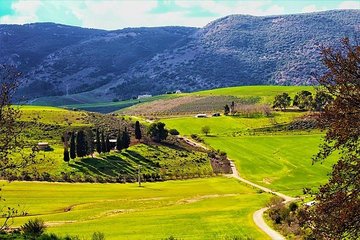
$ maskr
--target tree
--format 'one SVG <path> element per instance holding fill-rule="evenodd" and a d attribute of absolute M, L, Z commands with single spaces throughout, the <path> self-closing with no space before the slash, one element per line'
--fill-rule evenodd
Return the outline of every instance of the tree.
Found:
<path fill-rule="evenodd" d="M 136 121 L 135 126 L 135 140 L 136 138 L 139 142 L 141 140 L 142 136 L 140 125 L 139 121 Z"/>
<path fill-rule="evenodd" d="M 96 149 L 99 154 L 102 152 L 101 142 L 100 138 L 100 134 L 99 129 L 96 129 Z"/>
<path fill-rule="evenodd" d="M 327 130 L 324 142 L 319 152 L 313 160 L 314 162 L 323 161 L 331 154 L 336 151 L 340 153 L 339 161 L 334 165 L 328 182 L 324 185 L 320 187 L 319 192 L 316 196 L 317 203 L 314 207 L 309 209 L 305 215 L 305 224 L 310 227 L 316 239 L 360 239 L 360 233 L 360 153 L 360 144 L 359 140 L 360 134 L 360 45 L 351 45 L 349 39 L 343 39 L 341 47 L 336 49 L 330 47 L 322 48 L 322 52 L 323 62 L 327 68 L 326 72 L 318 81 L 323 87 L 334 99 L 332 103 L 328 104 L 320 114 L 318 121 L 320 126 Z"/>
<path fill-rule="evenodd" d="M 106 138 L 106 151 L 108 154 L 111 150 L 111 148 L 110 139 L 108 135 Z"/>
<path fill-rule="evenodd" d="M 81 131 L 78 131 L 76 139 L 76 152 L 78 157 L 83 157 L 87 155 L 87 143 L 85 134 L 83 130 L 79 130 Z"/>
<path fill-rule="evenodd" d="M 63 158 L 65 162 L 69 162 L 70 160 L 69 152 L 67 148 L 64 148 L 64 157 Z"/>
<path fill-rule="evenodd" d="M 313 101 L 312 94 L 311 92 L 304 90 L 299 92 L 295 95 L 293 102 L 293 106 L 297 106 L 299 109 L 304 110 L 304 109 L 307 110 L 311 109 Z"/>
<path fill-rule="evenodd" d="M 123 146 L 126 150 L 130 145 L 130 141 L 131 141 L 129 133 L 127 130 L 127 129 L 126 127 L 122 134 L 122 140 Z"/>
<path fill-rule="evenodd" d="M 76 157 L 76 147 L 75 136 L 75 132 L 73 132 L 71 133 L 70 148 L 70 157 L 71 159 L 75 159 Z"/>
<path fill-rule="evenodd" d="M 171 135 L 179 135 L 180 134 L 178 130 L 176 129 L 170 129 L 169 132 Z"/>
<path fill-rule="evenodd" d="M 92 156 L 94 152 L 94 135 L 92 130 L 91 129 L 87 129 L 85 132 L 85 137 L 87 145 L 87 155 L 91 155 Z"/>
<path fill-rule="evenodd" d="M 149 127 L 148 131 L 148 135 L 156 142 L 161 142 L 161 141 L 166 139 L 168 135 L 168 131 L 169 130 L 165 129 L 165 124 L 161 122 L 156 122 L 158 123 L 152 123 Z"/>
<path fill-rule="evenodd" d="M 206 134 L 206 137 L 210 132 L 210 127 L 208 126 L 203 126 L 201 129 L 202 133 Z"/>
<path fill-rule="evenodd" d="M 124 145 L 122 141 L 122 135 L 120 131 L 120 129 L 117 136 L 116 148 L 118 151 L 122 151 L 120 150 L 124 149 Z"/>
<path fill-rule="evenodd" d="M 68 148 L 68 134 L 66 133 L 67 134 L 63 134 L 65 135 L 61 137 L 61 139 L 63 143 L 64 149 L 63 160 L 68 163 L 70 160 L 70 158 Z"/>
<path fill-rule="evenodd" d="M 323 111 L 327 105 L 331 103 L 333 101 L 333 97 L 329 94 L 327 94 L 324 90 L 320 89 L 316 91 L 315 97 L 313 103 L 313 110 L 318 111 Z"/>
<path fill-rule="evenodd" d="M 224 107 L 224 115 L 228 115 L 230 111 L 230 109 L 228 105 L 226 104 Z"/>
<path fill-rule="evenodd" d="M 26 168 L 31 165 L 36 171 L 36 155 L 38 151 L 37 146 L 26 140 L 25 133 L 27 129 L 28 123 L 22 122 L 20 121 L 21 113 L 20 109 L 13 105 L 12 99 L 14 99 L 17 88 L 22 83 L 21 78 L 21 73 L 12 67 L 0 64 L 0 143 L 0 175 L 2 178 L 6 178 L 8 173 Z M 16 216 L 21 216 L 25 214 L 12 207 L 1 206 L 0 210 L 0 214 L 2 217 L 0 227 L 0 233 L 9 226 L 9 220 Z M 34 117 L 33 124 L 37 124 L 37 119 Z M 12 157 L 16 155 L 21 157 L 15 159 Z M 0 199 L 3 203 L 4 199 L 1 195 Z"/>
<path fill-rule="evenodd" d="M 273 108 L 280 108 L 282 110 L 286 110 L 286 108 L 290 106 L 291 101 L 291 97 L 287 94 L 289 93 L 283 93 L 276 96 L 275 95 L 275 99 L 273 103 Z"/>
<path fill-rule="evenodd" d="M 235 103 L 233 100 L 230 106 L 230 112 L 233 116 L 235 113 Z"/>
<path fill-rule="evenodd" d="M 104 132 L 102 132 L 101 135 L 101 150 L 104 154 L 105 153 L 107 152 L 105 139 Z"/>

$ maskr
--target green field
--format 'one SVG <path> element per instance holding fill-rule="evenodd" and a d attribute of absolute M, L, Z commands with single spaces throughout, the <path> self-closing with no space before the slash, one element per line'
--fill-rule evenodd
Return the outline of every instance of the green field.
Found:
<path fill-rule="evenodd" d="M 291 121 L 304 114 L 305 113 L 299 112 L 276 112 L 274 118 L 269 117 L 265 117 L 247 118 L 235 116 L 225 116 L 215 117 L 201 118 L 197 118 L 193 116 L 189 117 L 184 117 L 164 118 L 160 120 L 165 123 L 169 129 L 174 128 L 178 130 L 182 135 L 198 134 L 202 134 L 201 129 L 205 125 L 210 127 L 210 135 L 215 136 L 232 136 L 235 134 L 240 134 L 252 129 L 267 127 L 272 126 L 272 122 L 275 120 L 278 124 L 282 124 L 287 123 Z"/>
<path fill-rule="evenodd" d="M 308 132 L 304 131 L 257 132 L 253 130 L 265 127 L 272 127 L 271 119 L 266 117 L 252 118 L 248 118 L 228 116 L 220 116 L 222 117 L 201 118 L 189 117 L 160 119 L 166 124 L 168 128 L 176 128 L 183 135 L 198 134 L 204 139 L 206 144 L 215 149 L 219 149 L 226 152 L 230 158 L 234 160 L 241 176 L 262 185 L 294 196 L 302 194 L 302 188 L 307 187 L 317 187 L 327 179 L 327 174 L 331 169 L 332 161 L 328 161 L 323 164 L 319 164 L 312 165 L 311 157 L 317 153 L 322 134 L 317 131 Z M 305 113 L 300 112 L 276 112 L 274 118 L 278 124 L 286 124 Z M 207 137 L 201 132 L 201 128 L 205 125 L 210 127 L 210 133 Z"/>
<path fill-rule="evenodd" d="M 260 85 L 258 86 L 242 86 L 236 87 L 220 88 L 216 89 L 208 90 L 192 93 L 191 94 L 195 95 L 204 96 L 213 95 L 224 96 L 249 97 L 261 97 L 261 103 L 271 103 L 276 95 L 286 92 L 293 98 L 296 93 L 302 90 L 306 90 L 312 92 L 315 90 L 313 86 L 270 86 Z"/>
<path fill-rule="evenodd" d="M 87 125 L 88 123 L 86 120 L 87 113 L 78 111 L 72 111 L 65 109 L 56 107 L 46 106 L 40 106 L 22 105 L 18 107 L 21 111 L 21 116 L 20 121 L 31 121 L 35 118 L 40 118 L 36 121 L 45 124 L 57 125 L 55 124 L 70 126 L 68 125 L 78 126 Z"/>
<path fill-rule="evenodd" d="M 79 109 L 88 111 L 104 113 L 108 113 L 135 105 L 154 101 L 159 100 L 167 99 L 171 99 L 180 96 L 178 95 L 157 95 L 159 96 L 147 97 L 149 98 L 135 99 L 128 100 L 113 102 L 102 102 L 79 104 L 70 104 L 62 105 L 62 107 Z"/>
<path fill-rule="evenodd" d="M 223 112 L 224 107 L 226 104 L 230 105 L 233 101 L 238 107 L 247 106 L 255 104 L 260 105 L 272 105 L 275 96 L 286 91 L 292 98 L 298 92 L 302 90 L 308 90 L 314 92 L 314 87 L 308 86 L 242 86 L 240 87 L 233 87 L 216 89 L 177 95 L 173 98 L 167 99 L 161 99 L 144 103 L 138 104 L 128 108 L 123 108 L 116 112 L 125 115 L 148 116 L 154 116 L 158 117 L 182 115 L 182 116 L 191 115 L 199 113 L 206 113 L 211 114 L 217 112 Z"/>
<path fill-rule="evenodd" d="M 206 138 L 205 142 L 216 149 L 220 149 L 228 153 L 228 157 L 234 160 L 241 176 L 260 185 L 279 191 L 285 194 L 294 196 L 301 195 L 303 187 L 316 188 L 327 180 L 327 173 L 331 172 L 331 167 L 334 162 L 333 160 L 329 160 L 323 163 L 317 163 L 313 165 L 311 159 L 313 155 L 317 153 L 320 140 L 322 135 L 314 134 L 308 135 L 287 135 L 265 136 L 220 137 Z"/>
<path fill-rule="evenodd" d="M 20 204 L 22 208 L 28 212 L 29 216 L 15 219 L 15 225 L 21 225 L 30 218 L 41 217 L 49 226 L 48 231 L 63 235 L 68 234 L 89 237 L 93 232 L 98 231 L 105 233 L 106 239 L 162 239 L 171 235 L 181 239 L 232 239 L 236 236 L 240 237 L 247 236 L 257 239 L 267 239 L 266 235 L 256 228 L 252 220 L 252 213 L 263 206 L 271 195 L 260 193 L 234 179 L 219 177 L 203 179 L 182 181 L 171 181 L 160 183 L 146 183 L 141 189 L 135 184 L 76 184 L 21 182 L 14 182 L 3 186 L 3 194 L 8 205 Z"/>

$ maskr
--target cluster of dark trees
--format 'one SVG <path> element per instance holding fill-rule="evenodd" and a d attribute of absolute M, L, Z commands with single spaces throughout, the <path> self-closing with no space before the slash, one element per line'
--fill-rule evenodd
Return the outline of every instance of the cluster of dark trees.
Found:
<path fill-rule="evenodd" d="M 323 90 L 319 89 L 316 93 L 314 97 L 311 92 L 305 90 L 298 92 L 294 97 L 292 100 L 288 93 L 283 93 L 276 96 L 275 97 L 273 104 L 273 108 L 277 108 L 283 110 L 284 110 L 292 104 L 293 107 L 297 107 L 301 110 L 323 111 L 325 107 L 333 101 L 333 97 L 329 94 L 327 93 Z"/>
<path fill-rule="evenodd" d="M 121 132 L 119 129 L 116 139 L 116 143 L 110 141 L 110 135 L 105 133 L 97 128 L 95 135 L 96 139 L 94 141 L 94 135 L 92 131 L 80 130 L 76 132 L 71 132 L 67 133 L 62 136 L 62 141 L 64 145 L 64 161 L 67 162 L 78 157 L 83 157 L 94 154 L 95 150 L 100 154 L 103 153 L 108 153 L 115 148 L 119 151 L 129 148 L 131 141 L 131 136 L 129 132 L 126 127 Z M 161 122 L 157 122 L 151 124 L 148 129 L 148 134 L 151 139 L 155 142 L 160 142 L 168 137 L 169 131 L 165 128 L 165 124 Z M 134 132 L 135 138 L 138 142 L 143 138 L 141 128 L 139 121 L 136 121 L 135 126 Z M 176 131 L 174 128 L 172 131 Z"/>
<path fill-rule="evenodd" d="M 230 107 L 227 103 L 224 107 L 224 115 L 233 114 L 235 113 L 235 103 L 233 100 L 230 105 Z"/>
<path fill-rule="evenodd" d="M 94 154 L 95 149 L 99 154 L 104 153 L 108 153 L 115 148 L 119 151 L 129 148 L 131 141 L 131 137 L 129 132 L 126 127 L 122 132 L 119 129 L 116 140 L 116 144 L 110 141 L 110 135 L 105 133 L 97 128 L 95 134 L 96 139 L 94 141 L 94 135 L 92 131 L 88 131 L 80 130 L 76 132 L 70 132 L 62 136 L 62 141 L 64 145 L 64 161 L 67 162 L 78 157 L 83 157 Z M 135 127 L 135 137 L 139 142 L 142 137 L 140 123 L 136 120 Z"/>
<path fill-rule="evenodd" d="M 88 155 L 93 154 L 94 150 L 93 137 L 91 131 L 80 130 L 76 132 L 75 131 L 69 132 L 65 134 L 62 136 L 62 140 L 64 147 L 64 161 L 69 163 L 70 159 L 74 159 L 77 157 L 83 157 Z"/>

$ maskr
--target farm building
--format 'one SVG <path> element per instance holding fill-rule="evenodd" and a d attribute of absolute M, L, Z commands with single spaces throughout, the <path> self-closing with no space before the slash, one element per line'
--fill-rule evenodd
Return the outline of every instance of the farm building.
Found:
<path fill-rule="evenodd" d="M 148 94 L 144 94 L 146 95 L 138 95 L 137 99 L 140 99 L 152 97 L 152 95 Z"/>
<path fill-rule="evenodd" d="M 48 150 L 50 147 L 48 143 L 46 142 L 38 142 L 37 146 L 39 150 Z"/>

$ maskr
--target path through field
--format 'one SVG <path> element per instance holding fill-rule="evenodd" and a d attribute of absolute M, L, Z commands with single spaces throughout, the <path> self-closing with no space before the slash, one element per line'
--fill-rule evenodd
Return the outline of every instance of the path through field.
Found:
<path fill-rule="evenodd" d="M 281 234 L 277 232 L 265 223 L 263 216 L 263 214 L 268 208 L 269 207 L 265 207 L 256 211 L 253 215 L 253 219 L 256 225 L 274 240 L 283 240 L 286 238 L 281 235 Z M 229 176 L 237 179 L 245 183 L 254 187 L 262 190 L 262 191 L 276 195 L 284 199 L 284 203 L 287 203 L 296 200 L 296 198 L 291 197 L 278 192 L 273 191 L 270 189 L 259 185 L 245 179 L 240 176 L 233 161 L 229 159 L 231 166 L 232 172 Z M 185 137 L 182 137 L 185 141 L 186 142 L 190 145 L 201 147 L 205 149 L 209 149 L 207 147 L 192 140 Z"/>

